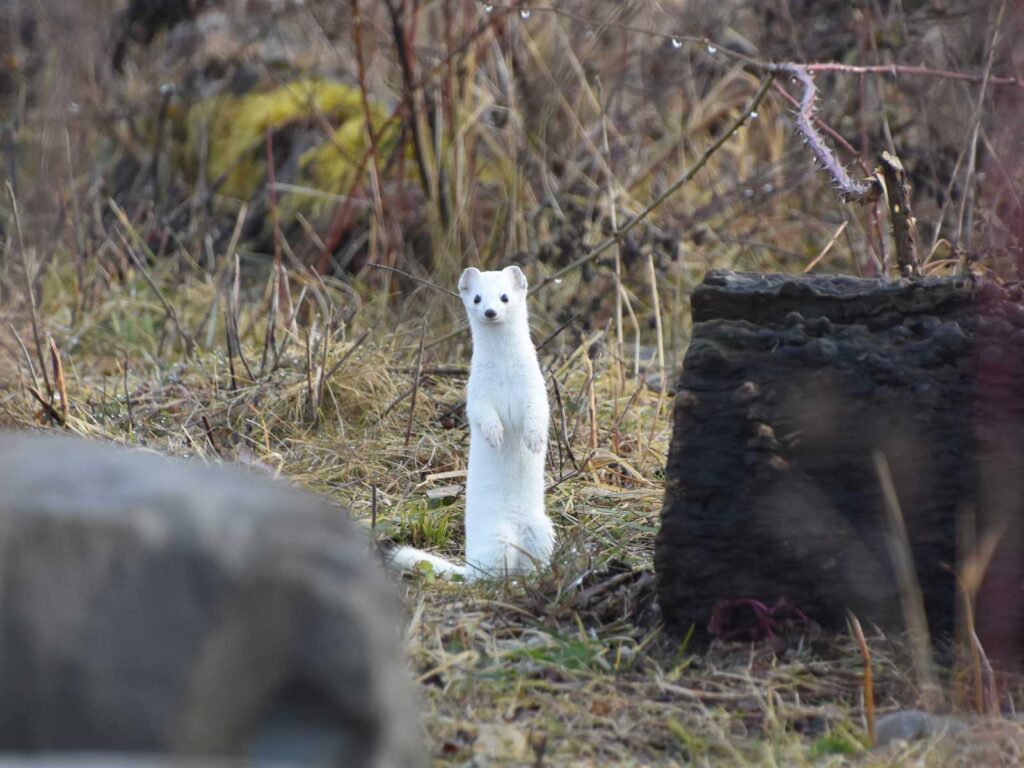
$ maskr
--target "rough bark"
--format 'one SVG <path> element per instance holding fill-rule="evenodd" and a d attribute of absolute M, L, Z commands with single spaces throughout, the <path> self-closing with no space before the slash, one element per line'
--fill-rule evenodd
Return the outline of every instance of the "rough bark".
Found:
<path fill-rule="evenodd" d="M 341 510 L 246 470 L 165 459 L 151 452 L 125 450 L 85 441 L 0 432 L 0 750 L 123 750 L 203 755 L 308 756 L 336 765 L 395 766 L 423 764 L 410 690 L 401 658 L 398 607 L 383 572 L 367 557 L 367 544 Z"/>
<path fill-rule="evenodd" d="M 1000 546 L 978 600 L 977 619 L 994 656 L 1020 651 L 1024 474 L 1024 312 L 1020 285 L 1000 286 L 966 277 L 884 281 L 846 277 L 762 275 L 712 271 L 693 295 L 693 335 L 678 385 L 673 439 L 666 471 L 666 496 L 656 553 L 660 603 L 668 626 L 677 633 L 706 628 L 716 603 L 749 597 L 770 605 L 781 597 L 825 627 L 843 627 L 847 609 L 886 628 L 901 628 L 903 619 L 889 548 L 893 545 L 873 455 L 881 451 L 892 471 L 930 624 L 938 631 L 952 630 L 955 615 L 954 578 L 959 533 L 963 545 L 1003 526 Z"/>

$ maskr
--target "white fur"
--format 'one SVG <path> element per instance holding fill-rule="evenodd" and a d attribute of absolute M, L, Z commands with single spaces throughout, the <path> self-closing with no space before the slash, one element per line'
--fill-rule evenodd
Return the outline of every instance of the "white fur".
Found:
<path fill-rule="evenodd" d="M 528 328 L 527 281 L 520 268 L 512 266 L 501 271 L 481 272 L 473 267 L 464 271 L 459 282 L 459 292 L 467 311 L 473 336 L 473 354 L 467 390 L 467 414 L 470 426 L 470 445 L 466 500 L 466 566 L 462 568 L 432 554 L 401 546 L 392 556 L 392 563 L 407 570 L 427 560 L 439 575 L 459 574 L 470 580 L 523 573 L 548 564 L 555 544 L 555 532 L 544 506 L 544 470 L 549 418 L 549 407 L 545 384 Z"/>

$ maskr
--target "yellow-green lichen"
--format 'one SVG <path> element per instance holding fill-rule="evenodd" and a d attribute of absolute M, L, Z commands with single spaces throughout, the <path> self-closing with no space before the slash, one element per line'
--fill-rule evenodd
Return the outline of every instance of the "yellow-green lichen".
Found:
<path fill-rule="evenodd" d="M 318 78 L 305 78 L 266 91 L 239 96 L 223 95 L 199 103 L 188 111 L 186 131 L 186 153 L 197 159 L 201 125 L 206 125 L 207 143 L 206 177 L 211 184 L 220 181 L 219 193 L 244 200 L 253 198 L 267 178 L 265 141 L 268 131 L 272 134 L 290 125 L 305 124 L 323 132 L 322 143 L 304 153 L 300 160 L 300 178 L 288 180 L 292 183 L 307 184 L 325 192 L 345 193 L 367 151 L 368 143 L 361 92 L 356 88 L 339 82 Z M 372 103 L 370 111 L 374 132 L 379 131 L 388 118 L 381 105 Z M 393 143 L 395 132 L 384 131 L 389 137 Z"/>

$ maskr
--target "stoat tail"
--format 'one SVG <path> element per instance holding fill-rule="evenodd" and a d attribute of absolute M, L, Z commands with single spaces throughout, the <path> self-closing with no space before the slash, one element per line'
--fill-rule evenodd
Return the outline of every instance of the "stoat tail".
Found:
<path fill-rule="evenodd" d="M 465 576 L 465 567 L 457 565 L 446 559 L 422 550 L 406 546 L 400 546 L 391 553 L 388 560 L 388 565 L 397 570 L 415 573 L 418 569 L 418 564 L 424 562 L 429 563 L 437 577 L 447 578 L 456 575 Z"/>

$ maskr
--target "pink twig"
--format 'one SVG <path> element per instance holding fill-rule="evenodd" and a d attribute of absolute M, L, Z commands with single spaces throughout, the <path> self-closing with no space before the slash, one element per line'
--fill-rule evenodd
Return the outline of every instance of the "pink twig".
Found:
<path fill-rule="evenodd" d="M 803 91 L 795 117 L 797 129 L 817 160 L 831 176 L 843 200 L 867 203 L 877 199 L 880 192 L 877 183 L 857 181 L 851 178 L 834 153 L 827 145 L 815 126 L 815 103 L 818 91 L 812 75 L 806 66 L 793 63 L 771 64 L 771 71 L 780 74 L 788 74 L 803 86 Z"/>
<path fill-rule="evenodd" d="M 971 82 L 984 82 L 985 78 L 981 75 L 975 75 L 947 70 L 940 70 L 918 65 L 907 65 L 895 64 L 858 66 L 831 62 L 824 63 L 814 63 L 802 65 L 806 71 L 813 73 L 820 72 L 837 72 L 847 74 L 886 74 L 895 78 L 901 75 L 936 77 Z M 987 78 L 988 85 L 1009 85 L 1024 88 L 1024 80 L 1011 76 L 993 76 Z"/>

